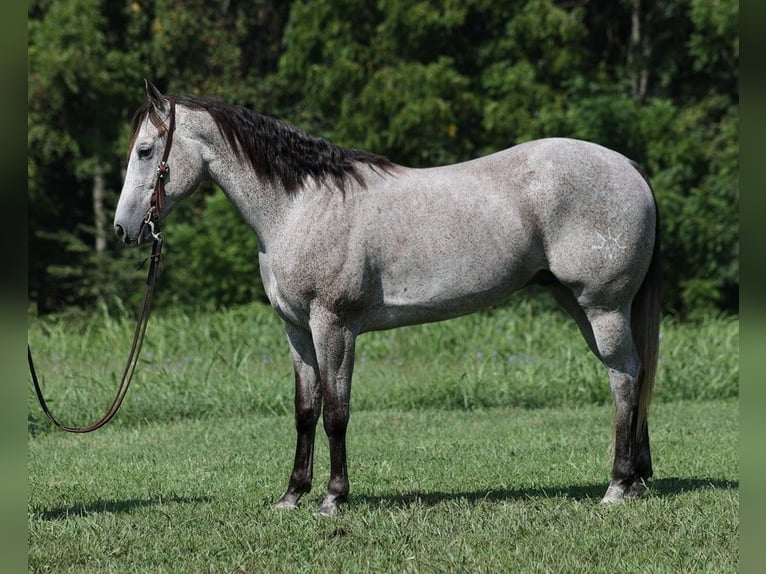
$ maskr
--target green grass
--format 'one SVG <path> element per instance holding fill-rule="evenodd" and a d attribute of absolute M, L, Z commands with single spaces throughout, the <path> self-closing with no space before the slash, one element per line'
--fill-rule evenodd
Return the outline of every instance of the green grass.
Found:
<path fill-rule="evenodd" d="M 78 436 L 57 432 L 43 418 L 30 386 L 28 401 L 28 530 L 30 571 L 63 573 L 156 572 L 735 572 L 739 567 L 738 368 L 738 319 L 716 317 L 695 325 L 664 321 L 659 374 L 651 415 L 655 474 L 647 498 L 614 508 L 598 504 L 610 477 L 611 400 L 603 367 L 591 356 L 571 320 L 538 299 L 519 300 L 510 306 L 444 323 L 361 336 L 358 345 L 348 444 L 353 496 L 335 519 L 314 517 L 328 477 L 328 453 L 321 429 L 317 441 L 315 488 L 297 512 L 278 513 L 271 508 L 286 486 L 293 457 L 292 370 L 281 324 L 269 309 L 256 305 L 205 314 L 158 310 L 152 318 L 136 380 L 114 422 L 94 434 Z M 133 322 L 104 314 L 96 316 L 59 316 L 31 320 L 29 338 L 51 407 L 68 424 L 86 424 L 98 417 L 111 400 L 126 354 Z"/>
<path fill-rule="evenodd" d="M 358 341 L 352 405 L 355 410 L 469 409 L 511 406 L 529 408 L 611 403 L 606 371 L 588 350 L 573 321 L 544 300 L 518 298 L 513 305 L 445 322 L 361 335 Z M 255 414 L 289 414 L 293 403 L 292 367 L 281 321 L 271 309 L 260 304 L 212 313 L 189 314 L 160 308 L 151 319 L 135 381 L 113 425 L 132 425 L 144 422 Z M 50 407 L 67 423 L 78 426 L 94 420 L 108 407 L 122 371 L 134 325 L 131 320 L 100 315 L 85 317 L 62 316 L 30 321 L 29 339 Z M 723 318 L 692 325 L 665 320 L 655 401 L 733 398 L 738 394 L 738 319 Z M 39 432 L 49 430 L 29 384 L 28 407 L 30 431 Z"/>
<path fill-rule="evenodd" d="M 149 572 L 736 572 L 738 565 L 738 408 L 735 400 L 658 404 L 653 411 L 653 442 L 656 471 L 647 498 L 615 508 L 598 504 L 608 480 L 611 409 L 605 406 L 531 410 L 504 408 L 472 411 L 367 411 L 353 414 L 349 438 L 352 497 L 336 518 L 324 519 L 312 515 L 328 477 L 326 440 L 318 439 L 316 487 L 297 512 L 277 512 L 270 507 L 287 484 L 294 440 L 290 416 L 255 416 L 152 424 L 129 429 L 112 426 L 87 437 L 51 433 L 29 441 L 29 571 L 66 573 Z"/>

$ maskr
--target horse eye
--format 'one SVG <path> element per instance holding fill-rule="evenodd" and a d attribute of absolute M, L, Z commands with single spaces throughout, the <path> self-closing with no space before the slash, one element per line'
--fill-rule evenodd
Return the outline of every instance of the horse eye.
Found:
<path fill-rule="evenodd" d="M 152 147 L 150 146 L 143 146 L 137 148 L 137 154 L 139 159 L 146 159 L 150 157 L 152 153 Z"/>

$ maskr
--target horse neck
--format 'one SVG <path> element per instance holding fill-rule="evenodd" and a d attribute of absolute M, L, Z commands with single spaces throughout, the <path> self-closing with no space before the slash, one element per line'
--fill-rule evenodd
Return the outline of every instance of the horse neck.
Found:
<path fill-rule="evenodd" d="M 209 176 L 220 188 L 238 210 L 245 221 L 254 231 L 258 237 L 259 247 L 264 251 L 272 238 L 277 236 L 290 203 L 290 197 L 278 183 L 266 180 L 258 176 L 246 160 L 237 157 L 226 143 L 222 139 L 214 145 L 214 152 L 208 162 Z"/>

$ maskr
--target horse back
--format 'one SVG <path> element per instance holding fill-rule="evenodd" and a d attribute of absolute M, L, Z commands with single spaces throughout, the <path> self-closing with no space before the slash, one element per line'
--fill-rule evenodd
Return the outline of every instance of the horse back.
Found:
<path fill-rule="evenodd" d="M 577 140 L 551 139 L 530 142 L 469 162 L 428 169 L 397 168 L 389 173 L 368 172 L 363 188 L 347 190 L 346 194 L 316 193 L 298 207 L 285 234 L 285 253 L 275 259 L 275 279 L 285 300 L 291 300 L 308 312 L 308 300 L 357 322 L 361 331 L 444 319 L 469 313 L 497 302 L 531 282 L 542 271 L 550 271 L 557 280 L 599 300 L 639 289 L 635 271 L 648 266 L 654 234 L 653 199 L 646 183 L 627 158 L 605 148 Z"/>

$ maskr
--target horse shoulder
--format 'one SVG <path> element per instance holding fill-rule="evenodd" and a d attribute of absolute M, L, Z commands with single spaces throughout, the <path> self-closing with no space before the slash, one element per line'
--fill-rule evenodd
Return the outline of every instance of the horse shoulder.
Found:
<path fill-rule="evenodd" d="M 304 205 L 297 206 L 283 224 L 279 234 L 279 240 L 273 243 L 268 254 L 261 254 L 260 260 L 267 265 L 260 270 L 269 301 L 281 315 L 292 322 L 307 325 L 313 309 L 324 309 L 340 316 L 352 314 L 363 305 L 363 301 L 369 292 L 367 259 L 364 249 L 364 235 L 357 224 L 343 212 L 340 197 L 328 199 L 317 194 L 317 198 L 307 198 Z"/>

